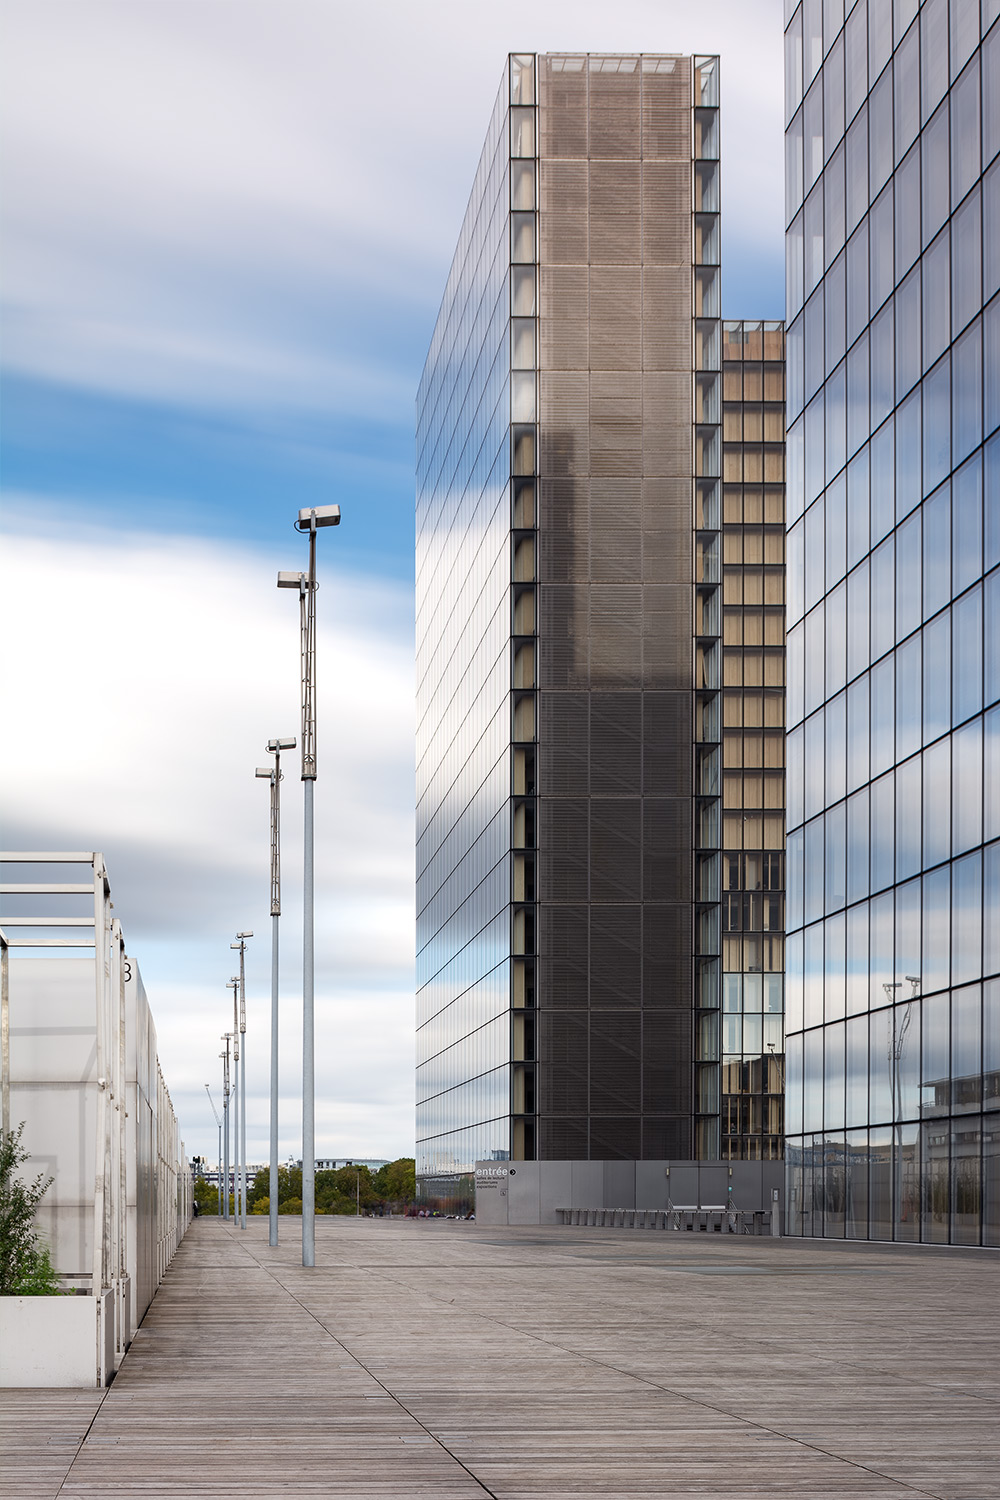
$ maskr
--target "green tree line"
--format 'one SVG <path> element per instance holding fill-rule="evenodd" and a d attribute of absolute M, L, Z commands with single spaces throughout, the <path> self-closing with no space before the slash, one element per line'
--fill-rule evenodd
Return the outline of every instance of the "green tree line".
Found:
<path fill-rule="evenodd" d="M 346 1166 L 338 1169 L 317 1171 L 315 1181 L 316 1213 L 354 1215 L 360 1206 L 361 1214 L 399 1211 L 415 1200 L 415 1158 L 400 1158 L 373 1172 L 365 1166 Z M 278 1168 L 278 1212 L 285 1214 L 300 1214 L 302 1210 L 302 1168 L 282 1166 Z M 247 1190 L 247 1206 L 249 1214 L 265 1215 L 269 1213 L 270 1168 L 266 1167 L 256 1173 Z M 194 1196 L 201 1213 L 209 1215 L 218 1213 L 219 1199 L 217 1188 L 199 1177 L 195 1182 Z M 234 1212 L 234 1196 L 230 1193 L 230 1211 Z"/>

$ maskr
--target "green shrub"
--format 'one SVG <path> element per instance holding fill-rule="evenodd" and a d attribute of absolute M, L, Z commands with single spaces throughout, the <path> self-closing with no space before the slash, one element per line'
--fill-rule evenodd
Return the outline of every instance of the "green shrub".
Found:
<path fill-rule="evenodd" d="M 29 1153 L 20 1143 L 25 1124 L 22 1120 L 15 1131 L 0 1134 L 0 1295 L 58 1295 L 60 1291 L 56 1274 L 52 1267 L 48 1249 L 39 1239 L 34 1220 L 37 1206 L 53 1179 L 40 1173 L 28 1184 L 19 1177 L 18 1170 L 29 1158 Z"/>
<path fill-rule="evenodd" d="M 35 1246 L 22 1274 L 15 1293 L 22 1296 L 42 1296 L 63 1295 L 58 1276 L 51 1263 L 49 1247 L 40 1241 Z"/>

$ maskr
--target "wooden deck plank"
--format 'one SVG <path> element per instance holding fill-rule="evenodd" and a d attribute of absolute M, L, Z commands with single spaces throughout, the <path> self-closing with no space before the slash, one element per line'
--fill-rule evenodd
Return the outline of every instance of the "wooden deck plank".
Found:
<path fill-rule="evenodd" d="M 493 1497 L 500 1500 L 655 1500 L 655 1496 L 853 1500 L 925 1495 L 942 1500 L 998 1500 L 997 1257 L 976 1253 L 571 1228 L 500 1231 L 455 1222 L 319 1219 L 316 1270 L 299 1266 L 299 1221 L 282 1218 L 282 1246 L 268 1249 L 266 1220 L 241 1232 L 208 1219 L 192 1225 L 109 1392 L 0 1392 L 0 1494 L 7 1500 L 176 1500 L 188 1497 Z"/>

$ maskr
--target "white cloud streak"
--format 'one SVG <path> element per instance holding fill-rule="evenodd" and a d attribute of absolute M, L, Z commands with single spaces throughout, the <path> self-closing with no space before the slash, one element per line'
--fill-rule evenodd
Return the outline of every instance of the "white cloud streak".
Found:
<path fill-rule="evenodd" d="M 37 0 L 9 11 L 4 79 L 6 364 L 22 373 L 142 399 L 263 407 L 277 401 L 352 413 L 364 402 L 408 422 L 417 370 L 392 368 L 397 352 L 365 353 L 365 333 L 414 318 L 431 324 L 506 54 L 509 49 L 720 51 L 723 83 L 723 201 L 727 251 L 781 256 L 781 0 L 723 0 L 699 9 L 666 0 L 515 0 L 500 8 L 443 0 L 430 9 L 401 0 L 354 8 L 314 0 L 182 0 L 137 6 L 130 0 Z"/>
<path fill-rule="evenodd" d="M 4 642 L 5 735 L 0 748 L 5 830 L 24 847 L 99 849 L 106 854 L 117 913 L 147 982 L 165 1069 L 190 1147 L 209 1149 L 202 1083 L 215 1077 L 217 1037 L 224 1029 L 233 932 L 253 926 L 249 973 L 258 1017 L 250 1085 L 260 1099 L 267 1080 L 265 998 L 269 994 L 268 785 L 253 778 L 269 737 L 298 732 L 298 610 L 296 596 L 276 591 L 273 562 L 238 546 L 92 528 L 68 530 L 57 502 L 35 499 L 33 534 L 17 527 L 5 539 L 0 639 Z M 402 1152 L 412 1141 L 412 679 L 407 590 L 338 574 L 334 537 L 322 544 L 318 650 L 320 779 L 317 784 L 317 938 L 320 1138 L 325 1151 Z M 283 758 L 284 988 L 294 998 L 300 970 L 301 804 L 296 753 Z M 287 564 L 301 567 L 303 542 L 290 534 Z M 296 1001 L 286 1003 L 293 1045 Z"/>

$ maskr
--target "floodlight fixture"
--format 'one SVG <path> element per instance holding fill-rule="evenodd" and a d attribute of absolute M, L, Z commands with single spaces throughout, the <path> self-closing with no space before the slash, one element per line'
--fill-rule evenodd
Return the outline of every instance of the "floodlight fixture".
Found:
<path fill-rule="evenodd" d="M 272 753 L 286 749 L 295 748 L 296 744 L 296 737 L 286 737 L 270 740 L 267 745 L 267 750 Z"/>
<path fill-rule="evenodd" d="M 246 930 L 248 931 L 237 932 L 236 937 L 239 939 L 247 939 L 252 938 L 254 934 L 252 930 Z"/>
<path fill-rule="evenodd" d="M 298 530 L 308 532 L 323 527 L 340 525 L 341 515 L 339 504 L 333 504 L 324 506 L 312 507 L 300 510 L 295 525 Z"/>
<path fill-rule="evenodd" d="M 306 574 L 301 572 L 279 571 L 277 577 L 277 588 L 293 588 L 301 591 L 308 582 Z"/>
<path fill-rule="evenodd" d="M 270 780 L 274 774 L 273 768 L 269 767 L 259 767 L 255 769 L 255 777 L 261 779 L 266 779 Z"/>

